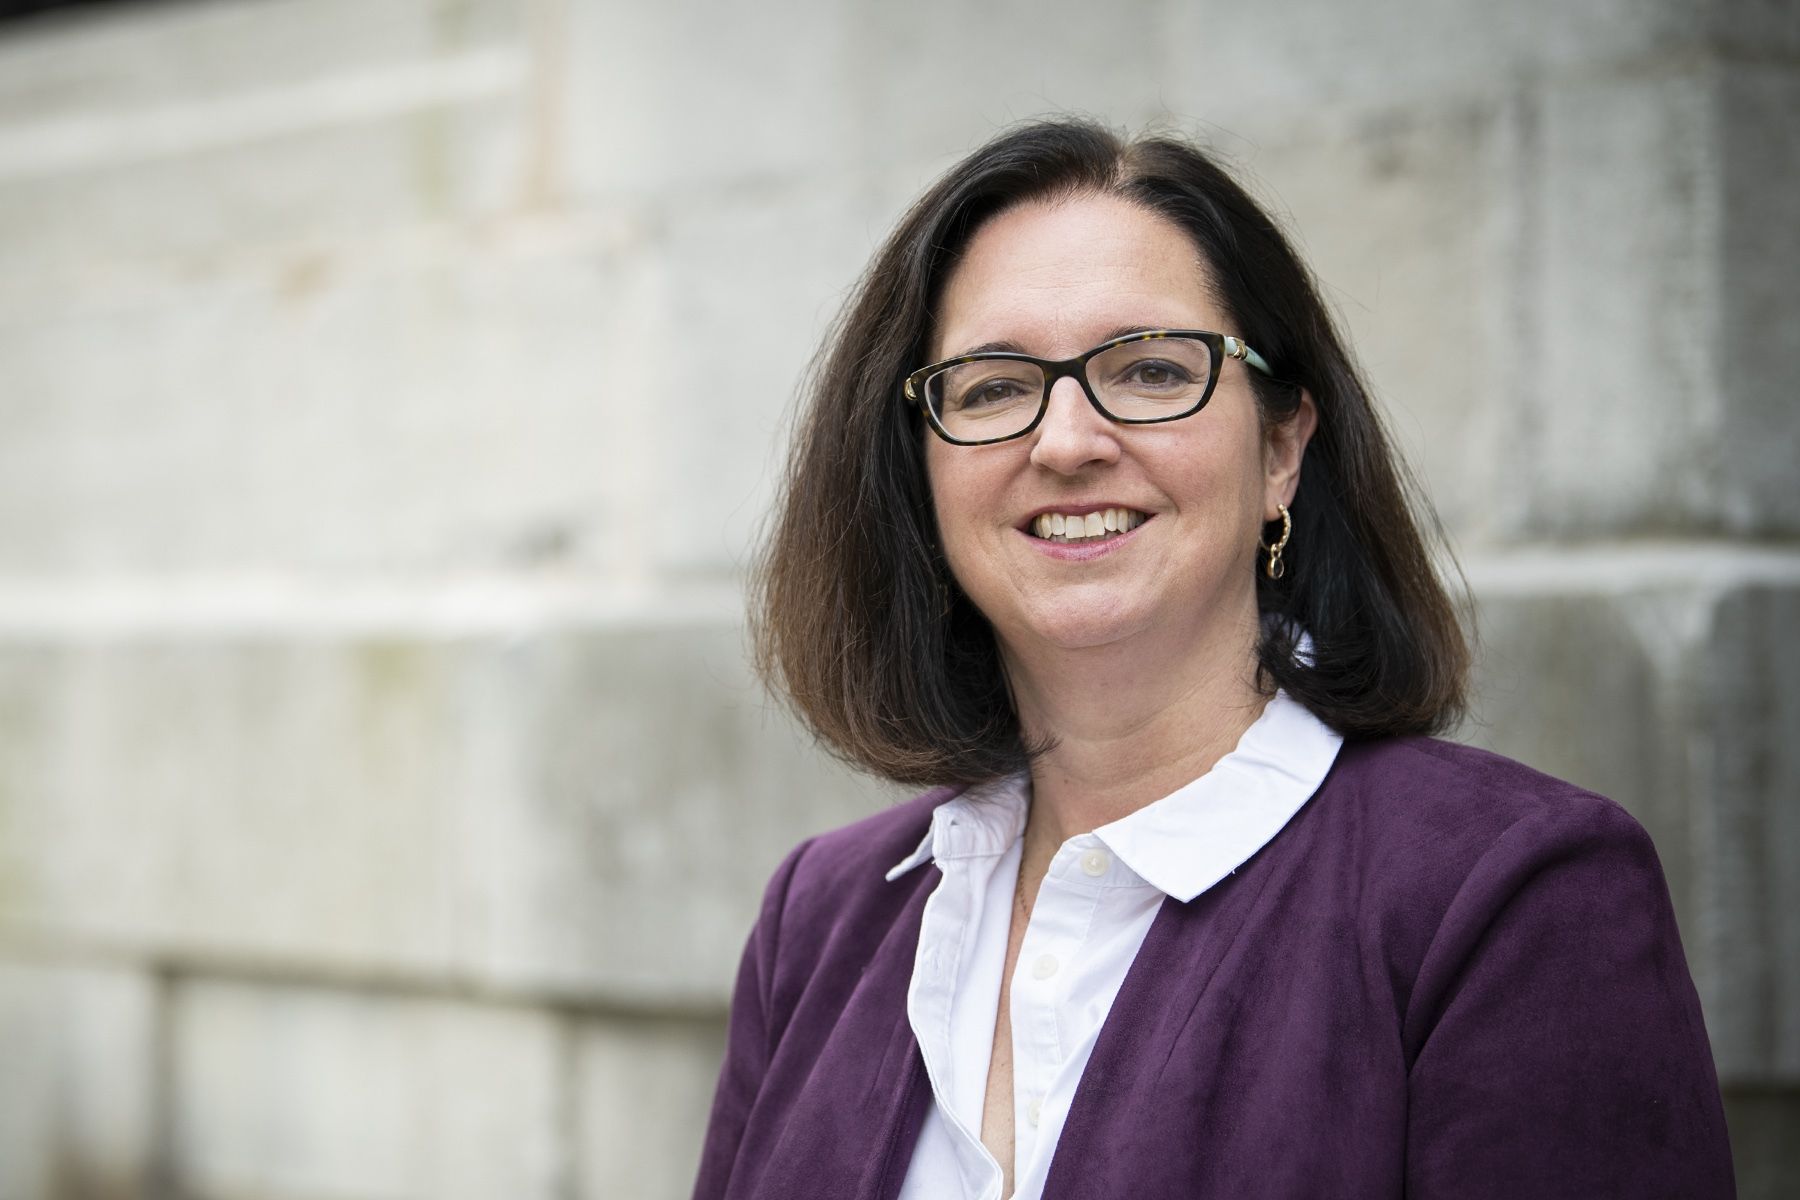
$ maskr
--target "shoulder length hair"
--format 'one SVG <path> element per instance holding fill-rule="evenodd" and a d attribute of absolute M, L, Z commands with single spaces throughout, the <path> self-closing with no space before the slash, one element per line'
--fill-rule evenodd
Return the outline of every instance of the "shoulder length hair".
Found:
<path fill-rule="evenodd" d="M 1273 364 L 1278 380 L 1252 375 L 1264 427 L 1294 414 L 1303 388 L 1316 402 L 1319 424 L 1304 453 L 1286 572 L 1278 581 L 1256 576 L 1263 631 L 1257 650 L 1259 687 L 1280 687 L 1347 738 L 1438 732 L 1453 724 L 1463 709 L 1470 652 L 1458 613 L 1437 573 L 1429 547 L 1443 537 L 1429 506 L 1416 497 L 1309 273 L 1273 221 L 1205 152 L 1168 136 L 1126 140 L 1088 121 L 1030 123 L 1006 132 L 961 161 L 915 203 L 876 255 L 834 327 L 810 375 L 772 532 L 752 580 L 751 631 L 757 668 L 830 749 L 855 766 L 907 784 L 976 783 L 1020 770 L 1042 749 L 1025 743 L 992 629 L 955 584 L 941 550 L 925 476 L 922 420 L 899 391 L 904 376 L 924 363 L 939 293 L 975 230 L 1000 211 L 1034 200 L 1100 193 L 1133 201 L 1181 226 L 1199 249 L 1233 329 Z M 1296 656 L 1299 631 L 1311 635 L 1311 655 Z"/>

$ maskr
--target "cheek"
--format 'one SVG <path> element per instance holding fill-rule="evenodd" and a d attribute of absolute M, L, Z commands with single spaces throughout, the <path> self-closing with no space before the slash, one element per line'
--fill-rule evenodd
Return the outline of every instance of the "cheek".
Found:
<path fill-rule="evenodd" d="M 945 447 L 951 454 L 927 455 L 927 481 L 930 492 L 940 549 L 955 580 L 973 598 L 987 594 L 991 565 L 998 550 L 996 543 L 996 514 L 1001 506 L 1000 485 L 981 459 L 954 453 L 956 448 Z"/>
<path fill-rule="evenodd" d="M 977 455 L 966 452 L 958 455 L 957 448 L 940 444 L 928 448 L 926 456 L 926 479 L 940 531 L 946 537 L 971 526 L 985 513 L 991 513 L 997 501 L 992 473 L 983 469 L 987 464 Z"/>
<path fill-rule="evenodd" d="M 933 509 L 941 548 L 952 567 L 960 573 L 961 561 L 972 543 L 976 518 L 981 510 L 979 502 L 955 471 L 935 474 L 930 481 Z"/>
<path fill-rule="evenodd" d="M 940 536 L 945 534 L 945 520 L 948 509 L 945 500 L 947 492 L 953 489 L 954 484 L 945 480 L 946 470 L 937 447 L 928 443 L 925 452 L 925 469 L 927 488 Z"/>
<path fill-rule="evenodd" d="M 955 575 L 960 575 L 958 564 L 964 539 L 962 525 L 970 508 L 963 495 L 954 465 L 946 463 L 936 447 L 930 447 L 926 456 L 926 476 L 939 548 Z"/>
<path fill-rule="evenodd" d="M 1259 509 L 1267 467 L 1267 444 L 1253 405 L 1246 402 L 1241 406 L 1244 411 L 1234 413 L 1235 420 L 1206 446 L 1205 459 L 1216 489 L 1221 493 L 1221 498 Z"/>

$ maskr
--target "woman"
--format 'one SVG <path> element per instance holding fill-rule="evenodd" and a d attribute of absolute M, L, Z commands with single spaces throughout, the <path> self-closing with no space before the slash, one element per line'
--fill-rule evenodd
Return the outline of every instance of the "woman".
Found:
<path fill-rule="evenodd" d="M 1049 122 L 1011 132 L 968 157 L 918 202 L 879 254 L 821 361 L 762 574 L 757 629 L 762 668 L 829 747 L 895 781 L 950 785 L 798 848 L 775 873 L 744 959 L 696 1197 L 1720 1197 L 1733 1191 L 1727 1143 L 1709 1048 L 1657 860 L 1643 829 L 1614 804 L 1495 756 L 1430 739 L 1460 714 L 1468 651 L 1376 416 L 1306 272 L 1269 218 L 1201 152 L 1169 139 L 1124 142 L 1090 124 Z"/>

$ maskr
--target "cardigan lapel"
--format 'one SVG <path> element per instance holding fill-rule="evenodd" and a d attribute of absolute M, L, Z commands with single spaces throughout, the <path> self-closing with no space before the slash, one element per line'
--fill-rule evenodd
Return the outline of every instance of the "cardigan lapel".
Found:
<path fill-rule="evenodd" d="M 768 1088 L 795 1098 L 774 1106 L 769 1125 L 754 1121 L 727 1196 L 780 1196 L 800 1200 L 892 1200 L 899 1192 L 931 1101 L 930 1087 L 907 1016 L 906 999 L 915 959 L 923 908 L 938 874 L 935 867 L 891 888 L 913 887 L 912 895 L 895 895 L 889 921 L 860 924 L 860 928 L 885 928 L 877 944 L 864 953 L 835 959 L 842 967 L 813 972 L 787 1027 L 794 1043 L 778 1054 Z M 814 1033 L 824 1041 L 807 1045 Z M 859 927 L 854 920 L 839 928 Z"/>
<path fill-rule="evenodd" d="M 924 906 L 940 875 L 935 866 L 919 873 L 914 896 L 909 899 L 903 914 L 864 972 L 851 1008 L 856 1020 L 869 1026 L 868 1045 L 883 1045 L 863 1099 L 873 1135 L 865 1158 L 868 1168 L 854 1194 L 860 1200 L 894 1200 L 898 1195 L 932 1099 L 923 1060 L 907 1015 L 907 996 L 915 962 Z"/>
<path fill-rule="evenodd" d="M 1208 997 L 1208 987 L 1241 932 L 1259 894 L 1278 873 L 1277 857 L 1263 852 L 1188 904 L 1166 896 L 1123 982 L 1079 1082 L 1046 1179 L 1043 1200 L 1061 1200 L 1110 1194 L 1093 1186 L 1113 1174 L 1108 1165 L 1130 1139 L 1124 1135 L 1143 1118 L 1145 1105 L 1155 1102 L 1157 1082 L 1174 1053 L 1181 1034 Z"/>

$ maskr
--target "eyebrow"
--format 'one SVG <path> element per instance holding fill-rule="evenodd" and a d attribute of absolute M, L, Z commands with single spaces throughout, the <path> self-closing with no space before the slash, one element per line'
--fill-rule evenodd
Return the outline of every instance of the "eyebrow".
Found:
<path fill-rule="evenodd" d="M 1018 343 L 1008 340 L 1001 340 L 983 343 L 946 357 L 957 358 L 986 353 L 1002 353 L 1029 354 Z M 1128 325 L 1114 328 L 1099 339 L 1095 344 L 1103 344 L 1114 339 L 1132 334 L 1156 331 L 1170 327 L 1162 325 Z"/>

